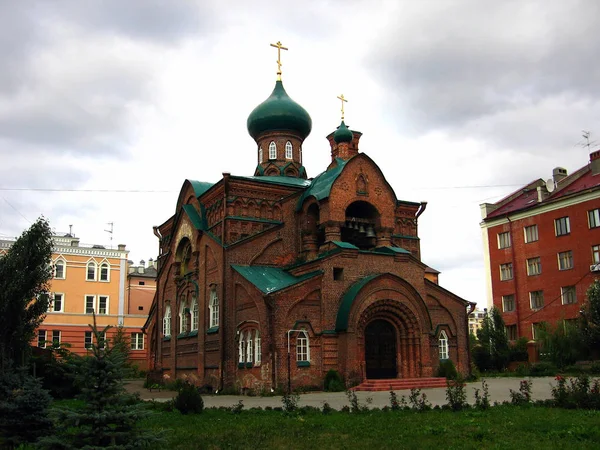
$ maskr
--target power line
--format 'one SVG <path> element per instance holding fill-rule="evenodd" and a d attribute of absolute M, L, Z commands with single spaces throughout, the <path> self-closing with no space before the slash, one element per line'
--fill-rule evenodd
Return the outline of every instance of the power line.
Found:
<path fill-rule="evenodd" d="M 5 197 L 1 196 L 4 201 L 15 211 L 24 219 L 29 223 L 31 224 L 32 222 L 28 219 L 15 207 L 8 201 Z"/>

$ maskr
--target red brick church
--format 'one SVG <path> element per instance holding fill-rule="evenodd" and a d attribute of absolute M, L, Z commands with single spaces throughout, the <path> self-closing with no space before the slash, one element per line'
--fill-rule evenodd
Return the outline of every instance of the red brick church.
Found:
<path fill-rule="evenodd" d="M 434 376 L 440 360 L 450 358 L 464 375 L 469 371 L 467 313 L 474 305 L 437 285 L 437 272 L 421 261 L 417 222 L 427 204 L 399 200 L 378 165 L 366 154 L 359 151 L 360 132 L 348 128 L 343 121 L 328 137 L 332 162 L 317 176 L 309 179 L 302 162 L 303 142 L 313 126 L 308 112 L 287 95 L 279 75 L 272 94 L 252 111 L 247 120 L 248 132 L 255 141 L 257 164 L 252 176 L 239 176 L 226 174 L 215 184 L 186 179 L 177 200 L 175 214 L 155 229 L 160 245 L 156 294 L 146 327 L 149 341 L 149 367 L 172 377 L 188 377 L 200 385 L 224 388 L 266 390 L 277 387 L 322 386 L 325 373 L 334 368 L 353 384 L 375 378 L 417 378 Z"/>

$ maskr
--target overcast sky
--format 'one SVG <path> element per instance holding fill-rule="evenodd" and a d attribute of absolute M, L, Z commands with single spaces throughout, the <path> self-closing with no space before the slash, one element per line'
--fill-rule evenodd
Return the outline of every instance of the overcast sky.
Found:
<path fill-rule="evenodd" d="M 282 55 L 283 82 L 289 95 L 306 108 L 313 120 L 313 130 L 302 149 L 309 178 L 325 170 L 331 156 L 326 137 L 340 122 L 338 94 L 347 96 L 346 121 L 350 128 L 363 132 L 360 148 L 378 163 L 400 199 L 429 202 L 419 224 L 423 262 L 442 272 L 440 285 L 484 307 L 486 301 L 479 203 L 496 201 L 535 178 L 550 178 L 553 167 L 564 166 L 570 173 L 589 162 L 589 150 L 581 145 L 583 129 L 600 141 L 600 42 L 597 31 L 600 15 L 600 2 L 595 0 L 527 1 L 440 0 L 252 1 L 80 0 L 64 1 L 0 0 L 0 238 L 17 236 L 43 213 L 57 232 L 72 230 L 85 243 L 110 245 L 108 222 L 115 223 L 112 244 L 125 243 L 133 260 L 156 258 L 158 243 L 151 229 L 173 215 L 179 190 L 185 178 L 216 182 L 224 172 L 252 176 L 256 162 L 255 143 L 246 131 L 246 116 L 271 93 L 276 76 L 276 51 L 268 45 L 279 40 L 290 49 Z"/>

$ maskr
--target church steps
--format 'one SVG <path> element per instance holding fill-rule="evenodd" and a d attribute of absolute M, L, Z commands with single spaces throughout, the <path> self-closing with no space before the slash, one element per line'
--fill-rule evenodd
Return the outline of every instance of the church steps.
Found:
<path fill-rule="evenodd" d="M 446 388 L 446 378 L 429 377 L 431 378 L 413 378 L 391 379 L 368 379 L 352 389 L 356 391 L 378 391 L 401 390 L 409 390 L 415 388 L 419 389 L 436 388 Z"/>

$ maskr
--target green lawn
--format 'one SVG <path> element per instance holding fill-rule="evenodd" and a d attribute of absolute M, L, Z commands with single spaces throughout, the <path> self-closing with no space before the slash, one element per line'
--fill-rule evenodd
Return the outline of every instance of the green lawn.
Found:
<path fill-rule="evenodd" d="M 206 410 L 200 415 L 185 416 L 177 412 L 155 412 L 143 422 L 143 426 L 158 430 L 165 430 L 167 443 L 162 448 L 177 449 L 222 449 L 249 448 L 272 449 L 374 449 L 407 448 L 474 449 L 503 448 L 551 449 L 600 448 L 600 411 L 565 410 L 537 407 L 524 407 L 500 406 L 484 412 L 471 410 L 457 413 L 437 410 L 421 413 L 409 411 L 389 412 L 377 411 L 355 414 L 337 412 L 327 415 L 312 411 L 303 415 L 286 415 L 282 412 L 250 410 L 237 414 L 220 410 Z"/>

